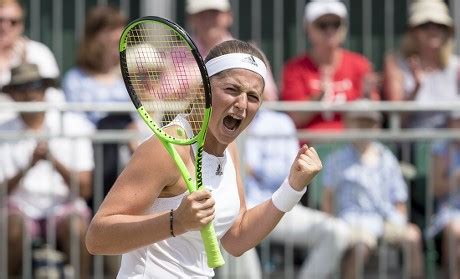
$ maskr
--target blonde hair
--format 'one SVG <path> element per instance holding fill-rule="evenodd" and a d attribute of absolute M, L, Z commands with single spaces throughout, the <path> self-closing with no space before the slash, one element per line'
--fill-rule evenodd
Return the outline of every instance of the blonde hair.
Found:
<path fill-rule="evenodd" d="M 409 29 L 403 37 L 400 50 L 403 57 L 406 58 L 419 54 L 419 44 L 415 38 L 413 29 Z M 447 67 L 452 54 L 453 54 L 453 44 L 452 33 L 449 33 L 449 37 L 446 40 L 443 45 L 440 49 L 438 55 L 438 60 L 440 65 L 443 69 Z"/>

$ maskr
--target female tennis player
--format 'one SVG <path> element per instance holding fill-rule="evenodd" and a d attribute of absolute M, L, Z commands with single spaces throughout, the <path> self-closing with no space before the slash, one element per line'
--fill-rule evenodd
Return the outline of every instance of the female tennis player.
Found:
<path fill-rule="evenodd" d="M 246 209 L 243 184 L 240 175 L 240 167 L 235 140 L 250 123 L 261 105 L 268 64 L 264 55 L 252 45 L 238 40 L 232 40 L 220 44 L 212 49 L 205 60 L 212 88 L 212 112 L 203 153 L 203 179 L 206 190 L 189 193 L 177 167 L 157 137 L 151 137 L 138 147 L 132 158 L 111 189 L 92 221 L 86 237 L 87 248 L 91 254 L 123 254 L 118 278 L 205 278 L 214 276 L 214 270 L 208 267 L 203 244 L 199 231 L 205 225 L 213 221 L 217 236 L 225 250 L 232 255 L 239 256 L 262 241 L 283 217 L 300 199 L 306 191 L 306 187 L 321 169 L 322 165 L 318 155 L 312 147 L 304 146 L 300 149 L 285 181 L 269 200 L 249 210 Z M 177 146 L 178 151 L 189 170 L 194 170 L 194 151 L 192 146 Z"/>

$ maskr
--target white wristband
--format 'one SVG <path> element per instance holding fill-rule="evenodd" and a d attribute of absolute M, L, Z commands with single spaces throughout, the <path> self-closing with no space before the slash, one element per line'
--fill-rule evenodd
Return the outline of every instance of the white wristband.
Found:
<path fill-rule="evenodd" d="M 272 198 L 273 203 L 276 208 L 283 212 L 289 212 L 300 200 L 306 191 L 306 187 L 301 191 L 297 191 L 292 188 L 289 184 L 287 177 L 282 184 L 278 189 L 278 190 L 273 193 Z"/>

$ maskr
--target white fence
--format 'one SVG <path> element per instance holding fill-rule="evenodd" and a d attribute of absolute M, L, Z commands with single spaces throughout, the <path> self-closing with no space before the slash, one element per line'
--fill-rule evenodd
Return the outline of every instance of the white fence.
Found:
<path fill-rule="evenodd" d="M 331 145 L 362 138 L 382 140 L 389 143 L 404 142 L 428 142 L 439 139 L 460 139 L 460 131 L 447 129 L 439 130 L 411 130 L 403 129 L 400 125 L 400 113 L 404 112 L 425 111 L 439 111 L 448 112 L 460 110 L 460 103 L 454 102 L 435 104 L 419 104 L 408 102 L 395 103 L 381 102 L 364 109 L 368 111 L 380 111 L 388 115 L 390 127 L 374 132 L 356 130 L 330 133 L 331 132 L 298 132 L 299 139 L 304 139 L 318 145 Z M 118 103 L 104 104 L 68 104 L 64 103 L 58 104 L 36 103 L 0 103 L 0 111 L 4 112 L 9 111 L 22 112 L 57 110 L 62 112 L 71 111 L 96 111 L 131 112 L 135 110 L 131 103 L 122 104 Z M 331 107 L 325 107 L 322 103 L 306 102 L 274 102 L 263 104 L 268 108 L 281 111 L 362 111 L 363 107 L 357 107 L 352 103 Z M 0 271 L 0 278 L 7 278 L 7 253 L 6 218 L 5 207 L 6 187 L 1 187 L 0 204 L 2 215 L 0 219 Z M 145 136 L 137 133 L 122 131 L 97 131 L 87 137 L 95 143 L 125 143 L 133 139 Z M 276 276 L 281 276 L 292 279 L 295 274 L 294 256 L 294 247 L 285 246 L 282 265 Z M 97 164 L 94 173 L 94 181 L 93 190 L 94 208 L 97 209 L 103 198 L 102 166 Z M 45 140 L 54 137 L 59 137 L 63 135 L 56 135 L 29 133 L 11 133 L 0 130 L 0 142 L 7 140 L 18 140 L 26 138 L 36 138 Z M 24 278 L 32 278 L 32 267 L 30 259 L 31 251 L 25 247 L 24 254 L 23 268 Z M 425 223 L 430 219 L 433 209 L 430 205 L 433 200 L 432 190 L 428 185 L 424 193 L 426 201 L 426 210 Z M 104 271 L 102 257 L 94 257 L 94 278 L 103 278 Z M 266 242 L 262 246 L 262 266 L 267 266 L 265 261 L 271 261 L 272 253 L 266 248 L 270 245 Z M 75 253 L 71 254 L 73 266 L 78 266 L 78 248 Z M 245 133 L 239 143 L 240 145 L 251 135 Z M 94 156 L 102 156 L 101 151 L 96 147 Z M 245 154 L 241 153 L 241 158 L 244 166 Z M 312 185 L 313 191 L 318 191 L 319 187 Z M 310 196 L 314 197 L 318 195 L 310 191 Z M 231 270 L 232 265 L 231 260 L 228 266 Z M 380 264 L 388 264 L 383 260 Z M 264 275 L 269 276 L 269 271 Z M 427 181 L 431 180 L 428 176 Z"/>

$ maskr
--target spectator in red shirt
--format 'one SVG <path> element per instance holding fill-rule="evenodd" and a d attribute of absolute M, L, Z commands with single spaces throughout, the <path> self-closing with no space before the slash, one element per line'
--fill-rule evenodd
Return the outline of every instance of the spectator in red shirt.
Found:
<path fill-rule="evenodd" d="M 283 70 L 283 74 L 281 94 L 281 99 L 285 101 L 321 101 L 328 105 L 338 104 L 362 98 L 378 99 L 378 93 L 374 90 L 372 68 L 368 60 L 361 55 L 344 49 L 341 46 L 346 36 L 348 23 L 346 6 L 338 0 L 313 0 L 306 5 L 304 21 L 305 31 L 311 44 L 311 49 L 306 53 L 294 58 L 286 63 Z M 342 119 L 338 113 L 291 112 L 290 114 L 298 129 L 332 129 L 337 130 L 343 128 Z"/>

